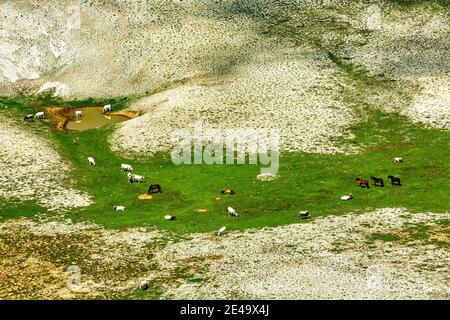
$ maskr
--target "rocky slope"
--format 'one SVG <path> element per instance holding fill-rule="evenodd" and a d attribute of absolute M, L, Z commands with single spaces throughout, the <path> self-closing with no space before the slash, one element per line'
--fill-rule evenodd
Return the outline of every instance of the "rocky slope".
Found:
<path fill-rule="evenodd" d="M 0 177 L 0 198 L 27 200 L 33 200 L 40 205 L 54 211 L 63 211 L 68 208 L 89 206 L 93 201 L 87 193 L 73 188 L 73 178 L 70 174 L 70 167 L 62 158 L 55 147 L 41 135 L 31 132 L 18 123 L 0 115 L 0 169 L 2 173 Z"/>
<path fill-rule="evenodd" d="M 448 5 L 443 1 L 418 1 L 408 5 L 392 2 L 328 0 L 316 1 L 231 0 L 216 2 L 201 0 L 181 1 L 177 0 L 117 1 L 105 3 L 98 1 L 83 1 L 75 5 L 66 1 L 51 0 L 45 3 L 24 1 L 5 1 L 0 4 L 1 19 L 0 40 L 0 93 L 12 95 L 22 92 L 34 94 L 53 88 L 54 94 L 70 99 L 88 97 L 134 96 L 143 98 L 136 103 L 142 111 L 155 112 L 122 125 L 112 141 L 113 149 L 149 153 L 169 148 L 169 133 L 177 126 L 187 127 L 200 118 L 219 127 L 277 127 L 282 130 L 282 149 L 292 151 L 327 152 L 346 151 L 332 143 L 333 136 L 345 135 L 349 124 L 365 119 L 360 109 L 365 104 L 389 112 L 401 112 L 414 121 L 449 130 L 448 94 L 450 86 Z M 135 143 L 129 143 L 128 136 L 138 137 Z M 156 132 L 159 143 L 151 142 Z M 355 67 L 362 72 L 354 74 Z"/>
<path fill-rule="evenodd" d="M 178 242 L 163 232 L 141 229 L 107 230 L 95 224 L 73 223 L 69 220 L 47 220 L 37 222 L 26 219 L 10 220 L 0 224 L 0 299 L 20 298 L 28 299 L 107 298 L 118 296 L 132 296 L 138 293 L 138 286 L 143 280 L 150 284 L 147 298 L 209 299 L 450 299 L 450 281 L 448 271 L 449 257 L 448 214 L 419 213 L 411 214 L 407 210 L 386 208 L 363 214 L 350 214 L 317 218 L 311 222 L 278 227 L 229 232 L 220 237 L 212 233 L 186 235 Z M 74 279 L 70 267 L 79 267 L 79 281 Z M 416 233 L 425 228 L 426 236 L 417 237 Z M 390 238 L 379 237 L 387 234 Z"/>

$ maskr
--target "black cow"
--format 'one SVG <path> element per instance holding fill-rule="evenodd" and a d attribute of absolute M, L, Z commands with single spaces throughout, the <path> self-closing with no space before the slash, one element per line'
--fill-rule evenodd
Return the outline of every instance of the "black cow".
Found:
<path fill-rule="evenodd" d="M 162 193 L 162 190 L 160 185 L 158 184 L 151 184 L 149 187 L 147 194 Z"/>
<path fill-rule="evenodd" d="M 27 115 L 22 119 L 25 121 L 33 121 L 34 119 L 34 115 L 30 114 L 28 115 Z"/>

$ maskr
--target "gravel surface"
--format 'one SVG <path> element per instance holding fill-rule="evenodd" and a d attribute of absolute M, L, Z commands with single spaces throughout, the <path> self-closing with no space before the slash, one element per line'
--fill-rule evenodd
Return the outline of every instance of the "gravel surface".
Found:
<path fill-rule="evenodd" d="M 89 206 L 92 201 L 87 193 L 74 189 L 72 185 L 69 166 L 65 163 L 52 144 L 42 136 L 31 132 L 7 118 L 0 116 L 0 169 L 2 173 L 0 177 L 0 197 L 12 199 L 29 200 L 34 200 L 40 205 L 54 211 L 60 211 L 68 208 Z"/>
<path fill-rule="evenodd" d="M 70 2 L 66 0 L 53 0 L 43 3 L 20 0 L 0 3 L 1 18 L 0 27 L 0 87 L 13 83 L 18 90 L 35 93 L 48 82 L 60 84 L 59 96 L 72 98 L 89 97 L 121 96 L 141 94 L 172 82 L 214 72 L 246 52 L 255 40 L 254 22 L 244 17 L 237 17 L 238 21 L 227 21 L 211 8 L 209 1 L 169 1 L 163 0 L 141 1 L 110 1 Z"/>
<path fill-rule="evenodd" d="M 450 274 L 448 268 L 450 257 L 449 249 L 406 237 L 405 228 L 416 224 L 431 226 L 431 230 L 438 230 L 437 221 L 450 219 L 450 215 L 429 213 L 411 214 L 405 210 L 386 208 L 367 213 L 318 218 L 310 223 L 229 233 L 221 237 L 202 234 L 194 235 L 192 240 L 170 245 L 156 255 L 160 265 L 174 267 L 177 263 L 201 270 L 192 276 L 207 279 L 200 283 L 187 282 L 177 287 L 169 287 L 164 297 L 183 299 L 403 299 L 450 299 Z M 370 241 L 370 235 L 378 233 L 393 233 L 399 237 L 399 241 Z M 442 231 L 436 232 L 436 237 L 443 237 L 448 245 L 448 233 Z M 201 261 L 201 263 L 187 263 L 187 261 Z"/>
<path fill-rule="evenodd" d="M 152 253 L 147 245 L 149 241 L 160 237 L 162 233 L 138 228 L 127 230 L 106 230 L 98 225 L 86 223 L 73 223 L 69 220 L 54 221 L 54 220 L 36 222 L 24 218 L 15 220 L 8 220 L 0 225 L 0 253 L 2 257 L 0 261 L 0 299 L 60 299 L 101 298 L 110 297 L 116 293 L 131 293 L 136 289 L 139 278 L 144 271 L 152 267 L 152 262 L 147 256 Z M 79 270 L 80 282 L 72 282 L 70 270 L 75 267 Z M 68 287 L 68 282 L 73 285 Z"/>
<path fill-rule="evenodd" d="M 222 236 L 210 233 L 185 235 L 181 238 L 153 229 L 135 228 L 120 230 L 109 230 L 91 223 L 74 223 L 69 220 L 56 220 L 40 216 L 33 220 L 24 218 L 4 221 L 0 226 L 0 298 L 48 299 L 97 298 L 123 297 L 135 294 L 139 283 L 146 281 L 152 285 L 147 294 L 154 298 L 173 299 L 407 299 L 450 299 L 449 249 L 448 222 L 450 214 L 419 213 L 412 214 L 403 209 L 386 208 L 363 214 L 350 214 L 317 218 L 309 222 L 273 228 L 251 229 L 227 232 Z M 79 268 L 81 279 L 78 287 L 67 286 L 71 274 L 67 271 L 71 265 Z M 425 228 L 427 237 L 413 237 L 415 228 Z M 380 234 L 396 235 L 388 242 L 373 237 Z"/>
<path fill-rule="evenodd" d="M 386 3 L 380 7 L 384 13 L 380 30 L 370 35 L 367 44 L 363 46 L 356 46 L 349 49 L 355 63 L 362 66 L 372 74 L 382 74 L 390 79 L 405 81 L 409 84 L 403 88 L 412 95 L 412 102 L 405 107 L 398 109 L 399 105 L 384 104 L 386 111 L 397 111 L 410 117 L 413 121 L 425 124 L 429 126 L 450 130 L 450 61 L 449 57 L 450 49 L 450 27 L 448 17 L 448 11 L 440 11 L 429 4 L 416 5 L 406 10 L 400 10 L 394 5 Z"/>
<path fill-rule="evenodd" d="M 323 54 L 312 48 L 298 48 L 272 51 L 270 45 L 260 50 L 264 53 L 255 53 L 248 57 L 248 63 L 235 68 L 226 82 L 212 86 L 186 85 L 141 99 L 131 106 L 131 110 L 139 111 L 146 114 L 122 124 L 111 140 L 112 148 L 117 151 L 124 149 L 132 153 L 144 153 L 149 154 L 159 151 L 170 150 L 173 144 L 170 136 L 175 129 L 191 129 L 197 121 L 202 121 L 204 129 L 215 128 L 224 130 L 230 128 L 244 129 L 248 128 L 259 129 L 278 129 L 280 134 L 280 148 L 284 151 L 301 151 L 327 153 L 349 151 L 334 145 L 333 140 L 345 134 L 345 129 L 356 120 L 352 109 L 344 104 L 334 88 L 343 80 L 343 76 Z"/>
<path fill-rule="evenodd" d="M 366 103 L 389 112 L 401 112 L 414 121 L 449 130 L 449 28 L 446 10 L 425 2 L 408 8 L 382 1 L 324 1 L 322 6 L 308 1 L 229 0 L 217 2 L 204 0 L 186 1 L 172 0 L 92 2 L 82 4 L 78 7 L 64 0 L 52 0 L 44 4 L 21 0 L 0 3 L 2 17 L 0 32 L 0 94 L 13 94 L 18 91 L 34 94 L 54 85 L 54 94 L 67 98 L 126 96 L 144 97 L 132 107 L 148 113 L 121 126 L 111 142 L 113 150 L 125 150 L 128 155 L 147 153 L 170 149 L 170 134 L 174 128 L 190 126 L 197 119 L 220 128 L 230 127 L 278 128 L 281 133 L 281 150 L 317 152 L 353 152 L 336 145 L 333 141 L 346 133 L 349 125 L 365 119 L 359 109 Z M 397 88 L 372 86 L 355 87 L 352 78 L 342 75 L 343 69 L 330 58 L 329 53 L 363 68 L 373 75 L 382 75 Z M 381 29 L 368 30 L 368 7 L 379 4 L 381 12 Z M 344 89 L 351 97 L 358 96 L 359 101 L 350 103 L 342 93 Z"/>

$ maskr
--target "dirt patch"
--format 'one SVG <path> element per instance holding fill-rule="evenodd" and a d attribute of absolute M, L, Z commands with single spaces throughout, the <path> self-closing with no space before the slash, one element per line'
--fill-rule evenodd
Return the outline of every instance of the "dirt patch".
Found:
<path fill-rule="evenodd" d="M 74 113 L 77 108 L 75 107 L 47 107 L 46 109 L 45 107 L 45 112 L 48 117 L 56 123 L 56 128 L 61 131 L 65 130 L 66 125 L 68 121 L 74 121 L 75 119 L 75 115 Z"/>
<path fill-rule="evenodd" d="M 391 3 L 387 2 L 380 7 L 383 12 L 382 18 L 381 29 L 370 34 L 367 38 L 364 45 L 351 47 L 346 47 L 347 55 L 352 56 L 353 62 L 364 67 L 372 75 L 382 75 L 398 82 L 402 81 L 402 91 L 407 92 L 412 98 L 407 104 L 390 104 L 396 99 L 393 95 L 391 99 L 386 96 L 378 97 L 378 103 L 375 104 L 385 111 L 390 112 L 394 111 L 406 115 L 413 121 L 432 127 L 450 130 L 450 111 L 449 107 L 450 99 L 450 62 L 448 58 L 450 50 L 450 28 L 448 21 L 447 11 L 437 9 L 435 5 L 425 2 L 409 6 L 407 11 Z"/>
<path fill-rule="evenodd" d="M 126 117 L 130 119 L 132 119 L 139 116 L 139 113 L 134 111 L 128 110 L 121 110 L 117 111 L 109 112 L 106 114 L 111 115 L 117 115 Z"/>
<path fill-rule="evenodd" d="M 138 199 L 141 200 L 146 200 L 154 198 L 151 196 L 153 195 L 146 194 L 142 194 L 138 196 Z"/>
<path fill-rule="evenodd" d="M 306 45 L 301 47 L 272 50 L 278 44 L 270 43 L 249 55 L 246 62 L 234 67 L 232 75 L 227 78 L 227 82 L 208 86 L 196 84 L 183 85 L 138 100 L 130 106 L 130 110 L 141 112 L 141 116 L 121 124 L 110 140 L 112 150 L 119 152 L 126 150 L 128 155 L 149 154 L 171 150 L 175 143 L 172 138 L 172 133 L 177 129 L 186 129 L 191 130 L 198 121 L 202 121 L 203 128 L 213 128 L 223 130 L 248 128 L 268 130 L 278 130 L 280 138 L 280 151 L 303 151 L 319 153 L 352 152 L 354 148 L 338 146 L 333 141 L 339 137 L 346 137 L 350 134 L 345 130 L 357 120 L 356 112 L 343 102 L 336 87 L 347 80 L 325 54 L 314 48 Z"/>

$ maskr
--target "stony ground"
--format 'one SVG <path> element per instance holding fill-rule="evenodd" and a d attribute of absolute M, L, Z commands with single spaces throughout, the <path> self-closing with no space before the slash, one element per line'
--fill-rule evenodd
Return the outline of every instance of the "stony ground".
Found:
<path fill-rule="evenodd" d="M 364 214 L 321 218 L 307 224 L 295 224 L 290 226 L 233 233 L 219 239 L 208 235 L 195 235 L 193 240 L 170 245 L 156 255 L 160 265 L 173 264 L 173 261 L 193 261 L 211 257 L 222 257 L 210 260 L 208 269 L 196 275 L 207 280 L 199 284 L 187 283 L 175 288 L 169 288 L 166 297 L 205 299 L 407 299 L 450 299 L 450 274 L 447 269 L 450 259 L 448 247 L 448 229 L 446 235 L 436 223 L 442 219 L 448 219 L 450 215 L 425 213 L 419 214 L 412 214 L 400 209 L 383 209 Z M 404 228 L 417 224 L 432 226 L 431 236 L 441 237 L 447 244 L 445 248 L 408 238 Z M 381 241 L 369 242 L 370 235 L 378 233 L 393 233 L 399 236 L 398 241 L 389 242 Z M 191 268 L 201 267 L 203 263 L 193 262 Z"/>
<path fill-rule="evenodd" d="M 141 98 L 133 107 L 145 112 L 156 111 L 122 125 L 111 142 L 113 150 L 126 150 L 128 154 L 148 154 L 170 148 L 170 133 L 177 127 L 189 127 L 194 121 L 201 120 L 220 128 L 233 127 L 277 128 L 281 131 L 282 149 L 290 151 L 327 152 L 349 152 L 333 142 L 342 135 L 346 136 L 349 125 L 364 120 L 364 108 L 368 106 L 391 112 L 399 112 L 407 115 L 414 121 L 449 130 L 448 94 L 450 85 L 448 9 L 428 1 L 409 6 L 379 1 L 303 1 L 231 0 L 216 2 L 203 0 L 189 1 L 167 0 L 98 2 L 83 2 L 79 6 L 60 0 L 54 0 L 41 4 L 25 1 L 4 2 L 0 6 L 2 17 L 0 32 L 0 93 L 13 94 L 20 92 L 35 94 L 53 88 L 56 95 L 68 98 L 131 96 Z M 344 68 L 347 64 L 367 72 L 372 85 Z M 378 77 L 392 83 L 383 87 L 369 77 Z M 380 21 L 373 20 L 373 5 L 380 10 Z"/>
<path fill-rule="evenodd" d="M 0 298 L 108 298 L 136 293 L 138 285 L 143 279 L 152 284 L 146 293 L 152 298 L 205 299 L 401 299 L 450 299 L 450 276 L 448 269 L 450 258 L 448 247 L 450 243 L 448 225 L 449 214 L 416 213 L 412 214 L 402 209 L 382 209 L 362 214 L 351 214 L 318 218 L 311 222 L 273 228 L 251 229 L 241 232 L 231 232 L 219 237 L 214 234 L 191 234 L 179 239 L 151 229 L 106 230 L 93 224 L 73 223 L 68 220 L 51 220 L 33 221 L 26 219 L 6 221 L 0 225 L 0 252 L 2 257 L 0 272 Z M 72 275 L 67 268 L 74 265 L 80 267 L 81 281 L 77 287 L 66 286 Z M 419 238 L 415 235 L 419 228 L 427 227 L 426 237 Z M 396 237 L 386 240 L 374 238 L 378 234 L 388 234 Z"/>
<path fill-rule="evenodd" d="M 139 282 L 139 277 L 145 271 L 152 267 L 152 262 L 148 255 L 152 252 L 145 246 L 154 239 L 158 239 L 161 233 L 139 229 L 116 231 L 108 231 L 97 225 L 71 222 L 63 220 L 57 221 L 33 221 L 25 219 L 7 221 L 0 225 L 0 251 L 2 258 L 0 262 L 0 299 L 54 299 L 99 298 L 112 297 L 117 292 L 122 294 L 135 291 Z M 75 268 L 79 268 L 80 282 L 73 278 Z"/>
<path fill-rule="evenodd" d="M 362 66 L 372 74 L 382 74 L 396 81 L 407 81 L 411 87 L 417 86 L 417 92 L 412 94 L 412 101 L 403 108 L 388 106 L 387 111 L 398 111 L 409 116 L 413 121 L 444 129 L 450 130 L 450 109 L 449 105 L 450 79 L 450 62 L 448 58 L 450 50 L 450 31 L 448 11 L 437 10 L 431 6 L 417 6 L 404 10 L 396 10 L 394 5 L 387 3 L 383 10 L 382 29 L 378 32 L 373 33 L 367 40 L 367 44 L 349 49 L 355 63 Z"/>
<path fill-rule="evenodd" d="M 185 85 L 141 99 L 131 106 L 132 110 L 141 111 L 145 114 L 122 125 L 111 139 L 113 149 L 117 150 L 124 149 L 139 153 L 150 154 L 157 151 L 171 150 L 174 143 L 171 134 L 175 129 L 191 129 L 197 121 L 202 121 L 203 129 L 214 128 L 221 129 L 224 135 L 227 128 L 236 128 L 275 129 L 279 130 L 282 150 L 326 153 L 344 151 L 341 147 L 336 146 L 330 141 L 341 136 L 347 127 L 356 120 L 351 107 L 345 105 L 335 88 L 345 78 L 322 53 L 312 48 L 298 48 L 270 51 L 278 44 L 274 42 L 252 54 L 248 54 L 246 65 L 236 66 L 225 82 L 212 85 Z M 299 60 L 300 56 L 309 57 Z"/>
<path fill-rule="evenodd" d="M 72 188 L 73 178 L 70 174 L 70 168 L 66 161 L 61 158 L 55 146 L 50 143 L 43 134 L 34 133 L 24 128 L 22 123 L 18 124 L 12 120 L 0 115 L 0 169 L 2 173 L 0 177 L 0 198 L 28 200 L 35 200 L 38 204 L 51 210 L 62 210 L 77 207 L 84 207 L 90 205 L 92 201 L 87 193 Z"/>

